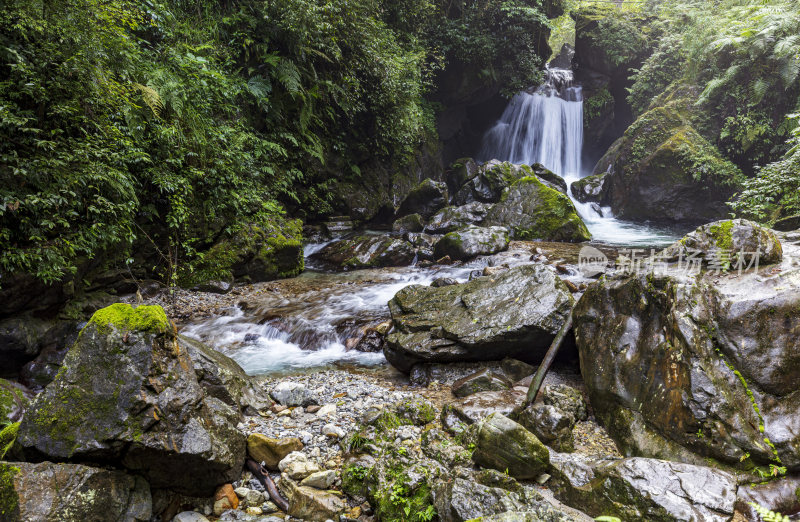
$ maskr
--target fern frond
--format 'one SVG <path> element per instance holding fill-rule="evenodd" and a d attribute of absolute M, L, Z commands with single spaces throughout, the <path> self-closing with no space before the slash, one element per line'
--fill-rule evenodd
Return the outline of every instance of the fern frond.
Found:
<path fill-rule="evenodd" d="M 790 522 L 788 517 L 770 510 L 754 502 L 749 502 L 749 503 L 759 515 L 764 522 Z"/>
<path fill-rule="evenodd" d="M 134 83 L 133 86 L 141 95 L 145 103 L 150 109 L 156 118 L 160 118 L 162 112 L 164 108 L 164 104 L 158 92 L 154 88 L 138 83 Z"/>
<path fill-rule="evenodd" d="M 761 102 L 768 91 L 770 86 L 768 82 L 761 78 L 754 81 L 751 87 L 753 98 L 751 103 L 757 104 Z"/>
<path fill-rule="evenodd" d="M 277 79 L 291 95 L 294 95 L 302 92 L 301 76 L 300 72 L 292 61 L 285 59 L 281 59 L 276 68 Z"/>

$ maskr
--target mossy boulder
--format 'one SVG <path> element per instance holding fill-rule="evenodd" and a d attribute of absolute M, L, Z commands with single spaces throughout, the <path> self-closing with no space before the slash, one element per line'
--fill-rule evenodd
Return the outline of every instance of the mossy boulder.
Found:
<path fill-rule="evenodd" d="M 115 304 L 94 314 L 68 353 L 57 377 L 32 403 L 20 426 L 17 440 L 29 458 L 59 461 L 103 461 L 142 475 L 155 487 L 171 489 L 190 495 L 210 495 L 218 484 L 233 480 L 240 474 L 245 455 L 245 436 L 235 428 L 241 418 L 240 405 L 227 404 L 209 389 L 195 370 L 190 351 L 174 330 L 161 307 Z"/>
<path fill-rule="evenodd" d="M 527 176 L 517 181 L 504 193 L 500 202 L 494 205 L 487 215 L 484 224 L 489 225 L 506 226 L 515 240 L 541 240 L 575 242 L 587 241 L 591 239 L 591 235 L 567 195 L 547 185 L 538 176 Z"/>
<path fill-rule="evenodd" d="M 505 189 L 523 177 L 534 175 L 534 170 L 529 166 L 515 164 L 505 161 L 492 160 L 479 166 L 474 175 L 465 182 L 458 190 L 453 199 L 453 204 L 459 206 L 474 202 L 494 203 L 499 200 Z"/>
<path fill-rule="evenodd" d="M 443 182 L 435 181 L 429 178 L 427 178 L 414 187 L 400 204 L 396 214 L 397 218 L 413 214 L 418 214 L 426 219 L 431 217 L 435 212 L 447 205 L 449 199 L 448 194 L 447 185 Z"/>
<path fill-rule="evenodd" d="M 582 203 L 597 202 L 603 201 L 602 200 L 606 174 L 598 174 L 587 176 L 571 184 L 571 191 L 574 198 Z"/>
<path fill-rule="evenodd" d="M 511 357 L 534 363 L 539 362 L 571 309 L 573 299 L 564 283 L 550 270 L 540 265 L 527 265 L 513 268 L 495 275 L 477 278 L 467 283 L 436 288 L 422 285 L 411 285 L 399 291 L 389 303 L 394 329 L 387 337 L 384 352 L 389 362 L 402 371 L 407 372 L 416 364 L 495 360 Z"/>
<path fill-rule="evenodd" d="M 676 460 L 688 463 L 703 463 L 705 459 L 750 469 L 780 462 L 791 470 L 800 470 L 800 393 L 796 385 L 800 377 L 800 283 L 790 275 L 771 276 L 771 266 L 762 267 L 758 272 L 729 273 L 687 271 L 685 263 L 662 266 L 591 284 L 574 310 L 576 338 L 580 354 L 581 370 L 595 415 L 604 424 L 624 454 Z"/>
<path fill-rule="evenodd" d="M 669 259 L 684 259 L 695 258 L 707 264 L 713 261 L 727 270 L 736 268 L 737 263 L 747 265 L 757 257 L 758 264 L 763 265 L 778 263 L 782 260 L 783 253 L 780 241 L 773 232 L 747 220 L 736 219 L 719 221 L 703 225 L 662 251 L 660 255 Z"/>
<path fill-rule="evenodd" d="M 472 459 L 481 466 L 505 472 L 516 479 L 534 479 L 547 470 L 549 463 L 549 451 L 536 436 L 521 425 L 499 413 L 493 413 L 479 424 L 475 451 Z"/>
<path fill-rule="evenodd" d="M 254 282 L 265 281 L 296 276 L 304 270 L 302 223 L 299 219 L 289 220 L 279 216 L 271 216 L 258 222 L 240 225 L 227 237 L 220 240 L 207 251 L 194 271 L 182 279 L 181 283 L 185 286 L 192 286 L 214 280 L 242 280 Z"/>
<path fill-rule="evenodd" d="M 408 232 L 422 232 L 425 227 L 425 222 L 420 214 L 414 213 L 398 219 L 392 224 L 392 231 L 401 234 Z"/>
<path fill-rule="evenodd" d="M 11 522 L 44 521 L 82 522 L 108 520 L 138 522 L 150 521 L 152 514 L 152 502 L 150 488 L 144 478 L 132 476 L 120 471 L 102 469 L 76 464 L 12 462 L 0 462 L 0 520 Z"/>
<path fill-rule="evenodd" d="M 448 233 L 434 245 L 434 258 L 438 259 L 448 256 L 453 260 L 467 260 L 480 255 L 491 255 L 506 250 L 510 240 L 507 228 L 497 226 L 487 227 L 479 227 L 470 225 L 460 230 Z"/>
<path fill-rule="evenodd" d="M 350 236 L 330 243 L 310 257 L 321 262 L 328 267 L 339 270 L 345 270 L 394 266 L 406 266 L 412 264 L 418 250 L 410 243 L 400 238 L 384 236 Z"/>
<path fill-rule="evenodd" d="M 594 175 L 605 174 L 600 203 L 611 208 L 617 217 L 633 220 L 647 220 L 667 223 L 706 222 L 725 217 L 729 211 L 726 203 L 744 180 L 741 171 L 732 163 L 720 155 L 719 151 L 692 128 L 685 120 L 676 107 L 655 107 L 639 117 L 614 144 L 595 166 Z"/>

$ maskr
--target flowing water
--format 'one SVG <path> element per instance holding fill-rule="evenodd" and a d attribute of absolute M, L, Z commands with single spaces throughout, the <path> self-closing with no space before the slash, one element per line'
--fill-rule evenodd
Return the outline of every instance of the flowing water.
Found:
<path fill-rule="evenodd" d="M 383 353 L 366 353 L 351 349 L 366 328 L 389 318 L 387 303 L 401 288 L 413 284 L 429 285 L 435 278 L 448 277 L 461 282 L 468 280 L 471 272 L 490 263 L 516 265 L 530 262 L 530 249 L 518 251 L 511 250 L 488 258 L 480 258 L 459 267 L 420 268 L 415 266 L 366 270 L 342 273 L 323 272 L 309 257 L 327 243 L 312 243 L 304 247 L 308 270 L 299 277 L 273 283 L 270 291 L 256 292 L 245 300 L 247 304 L 230 310 L 228 315 L 185 326 L 181 333 L 207 343 L 232 357 L 250 374 L 260 374 L 297 371 L 342 364 L 366 366 L 384 364 Z M 548 81 L 534 93 L 519 93 L 513 98 L 499 121 L 486 135 L 481 155 L 484 160 L 497 159 L 526 164 L 540 163 L 561 176 L 569 183 L 578 179 L 582 173 L 581 152 L 583 141 L 583 104 L 580 86 L 573 85 L 571 70 L 548 70 Z M 596 242 L 629 246 L 654 246 L 672 241 L 675 235 L 667 231 L 615 219 L 608 209 L 599 210 L 573 200 Z"/>
<path fill-rule="evenodd" d="M 529 164 L 539 163 L 564 178 L 568 185 L 590 173 L 582 167 L 583 129 L 583 102 L 581 86 L 573 84 L 572 70 L 562 69 L 548 69 L 546 82 L 533 93 L 522 92 L 513 97 L 500 119 L 485 135 L 480 157 L 484 161 L 495 159 L 520 164 Z M 570 196 L 579 214 L 586 224 L 595 241 L 607 244 L 630 246 L 655 246 L 668 244 L 680 235 L 671 230 L 623 221 L 614 217 L 610 208 L 600 208 L 593 204 L 584 204 L 573 198 L 570 190 Z"/>

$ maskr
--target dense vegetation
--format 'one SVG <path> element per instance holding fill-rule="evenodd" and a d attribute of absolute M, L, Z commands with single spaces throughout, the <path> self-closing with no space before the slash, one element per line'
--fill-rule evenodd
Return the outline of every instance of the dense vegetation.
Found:
<path fill-rule="evenodd" d="M 0 15 L 0 269 L 5 273 L 30 273 L 45 281 L 56 281 L 90 257 L 103 257 L 120 265 L 135 251 L 137 264 L 156 276 L 174 275 L 176 265 L 189 272 L 210 245 L 252 222 L 280 230 L 286 207 L 301 217 L 331 213 L 330 188 L 342 179 L 358 180 L 366 158 L 401 164 L 410 160 L 423 143 L 435 138 L 435 106 L 425 97 L 436 89 L 436 75 L 454 59 L 512 91 L 535 81 L 542 65 L 535 50 L 547 39 L 545 9 L 536 1 L 433 2 L 426 0 L 380 1 L 239 0 L 222 2 L 174 0 L 135 2 L 128 0 L 8 0 Z M 507 48 L 518 50 L 519 60 L 509 59 Z"/>

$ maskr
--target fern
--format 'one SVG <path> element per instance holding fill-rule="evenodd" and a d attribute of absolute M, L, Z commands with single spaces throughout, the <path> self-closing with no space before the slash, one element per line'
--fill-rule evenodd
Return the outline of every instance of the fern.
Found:
<path fill-rule="evenodd" d="M 154 88 L 138 83 L 134 83 L 133 87 L 141 94 L 145 104 L 149 107 L 156 118 L 160 118 L 165 105 L 158 92 Z"/>
<path fill-rule="evenodd" d="M 752 506 L 759 515 L 763 522 L 790 522 L 790 519 L 788 517 L 770 510 L 754 502 L 749 502 L 749 505 Z"/>

